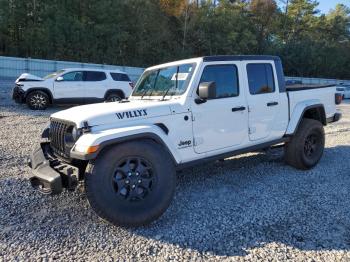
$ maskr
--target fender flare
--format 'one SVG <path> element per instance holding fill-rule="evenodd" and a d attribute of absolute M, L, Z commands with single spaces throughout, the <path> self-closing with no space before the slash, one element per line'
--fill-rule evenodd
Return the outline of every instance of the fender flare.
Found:
<path fill-rule="evenodd" d="M 50 89 L 49 89 L 45 87 L 33 87 L 29 88 L 29 89 L 25 91 L 24 95 L 24 99 L 26 99 L 27 95 L 32 92 L 35 91 L 42 91 L 48 94 L 49 98 L 51 103 L 53 103 L 53 95 Z"/>
<path fill-rule="evenodd" d="M 148 125 L 146 126 L 139 126 L 135 127 L 131 130 L 127 130 L 130 128 L 120 128 L 114 129 L 116 132 L 109 130 L 105 136 L 100 132 L 98 136 L 90 133 L 86 134 L 79 138 L 76 144 L 84 145 L 85 147 L 98 145 L 99 147 L 97 151 L 91 154 L 87 154 L 74 151 L 75 145 L 70 152 L 70 157 L 73 158 L 83 160 L 92 160 L 96 158 L 99 154 L 109 146 L 116 145 L 122 143 L 144 139 L 151 140 L 163 146 L 165 150 L 169 153 L 169 155 L 172 159 L 175 165 L 181 162 L 180 156 L 176 150 L 176 147 L 171 142 L 165 131 L 160 127 L 156 125 Z"/>
<path fill-rule="evenodd" d="M 318 101 L 314 104 L 307 103 L 309 104 L 301 103 L 296 105 L 293 111 L 290 122 L 289 123 L 287 128 L 286 135 L 293 135 L 299 127 L 300 124 L 306 112 L 311 109 L 317 109 L 319 112 L 320 116 L 320 120 L 323 125 L 327 125 L 327 121 L 325 112 L 324 105 Z"/>

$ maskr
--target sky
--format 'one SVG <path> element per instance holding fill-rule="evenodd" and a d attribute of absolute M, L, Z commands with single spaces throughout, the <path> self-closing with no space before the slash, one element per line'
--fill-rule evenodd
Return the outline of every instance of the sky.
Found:
<path fill-rule="evenodd" d="M 330 9 L 334 9 L 337 3 L 348 5 L 346 6 L 350 7 L 350 0 L 318 0 L 319 4 L 318 8 L 321 12 L 322 13 L 328 13 Z"/>

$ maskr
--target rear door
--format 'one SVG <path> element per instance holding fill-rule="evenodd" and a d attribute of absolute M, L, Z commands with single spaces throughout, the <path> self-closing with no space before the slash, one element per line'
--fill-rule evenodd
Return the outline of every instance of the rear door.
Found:
<path fill-rule="evenodd" d="M 60 76 L 64 79 L 60 81 L 55 80 L 54 85 L 54 96 L 55 100 L 59 100 L 62 102 L 71 102 L 73 103 L 78 102 L 76 103 L 82 102 L 85 95 L 85 93 L 83 83 L 83 76 L 84 72 L 82 71 L 72 71 L 66 73 Z"/>
<path fill-rule="evenodd" d="M 246 75 L 247 73 L 248 87 L 247 98 L 249 110 L 249 140 L 254 141 L 274 137 L 273 130 L 275 125 L 278 125 L 278 121 L 277 117 L 281 106 L 279 102 L 279 91 L 277 85 L 278 81 L 277 80 L 274 64 L 273 62 L 253 61 L 245 62 Z"/>
<path fill-rule="evenodd" d="M 226 62 L 222 64 L 204 63 L 199 83 L 204 82 L 215 82 L 217 90 L 216 98 L 208 100 L 204 103 L 197 105 L 193 99 L 192 105 L 193 123 L 194 149 L 196 153 L 203 153 L 216 150 L 238 146 L 246 141 L 248 125 L 247 121 L 248 116 L 244 90 L 240 85 L 239 76 L 239 62 Z"/>

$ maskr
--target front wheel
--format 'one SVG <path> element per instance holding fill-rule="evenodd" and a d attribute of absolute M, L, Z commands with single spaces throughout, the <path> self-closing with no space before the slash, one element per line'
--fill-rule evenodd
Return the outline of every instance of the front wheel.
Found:
<path fill-rule="evenodd" d="M 285 161 L 290 165 L 298 169 L 302 169 L 304 170 L 313 168 L 319 161 L 323 154 L 325 143 L 325 135 L 323 125 L 319 121 L 312 119 L 303 119 L 296 133 L 293 137 L 290 142 L 285 145 Z"/>
<path fill-rule="evenodd" d="M 33 91 L 27 95 L 26 99 L 26 103 L 30 109 L 35 110 L 43 110 L 47 108 L 49 104 L 49 98 L 47 94 L 45 92 L 41 91 L 37 90 L 39 91 Z"/>
<path fill-rule="evenodd" d="M 168 207 L 173 197 L 176 184 L 176 178 L 174 165 L 168 153 L 159 145 L 151 141 L 145 140 L 144 141 L 130 142 L 125 143 L 114 146 L 99 154 L 98 158 L 90 163 L 87 168 L 85 179 L 85 187 L 88 200 L 94 211 L 101 217 L 114 225 L 129 226 L 139 226 L 147 224 L 153 221 L 162 215 Z"/>

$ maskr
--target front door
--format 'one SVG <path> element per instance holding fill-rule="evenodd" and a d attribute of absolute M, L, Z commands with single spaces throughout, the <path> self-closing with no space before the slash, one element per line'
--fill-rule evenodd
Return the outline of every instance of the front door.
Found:
<path fill-rule="evenodd" d="M 247 97 L 249 109 L 249 139 L 252 141 L 268 138 L 273 139 L 273 133 L 274 125 L 278 125 L 276 117 L 280 109 L 279 98 L 279 91 L 275 83 L 275 76 L 273 64 L 260 62 L 255 63 L 246 63 L 245 67 L 247 75 L 249 92 L 247 92 Z"/>
<path fill-rule="evenodd" d="M 196 153 L 203 153 L 211 151 L 240 145 L 247 136 L 248 130 L 248 113 L 243 90 L 240 90 L 239 83 L 238 65 L 234 63 L 217 64 L 204 63 L 201 78 L 199 82 L 215 82 L 217 90 L 216 95 L 216 99 L 211 99 L 201 104 L 197 104 L 193 100 L 192 108 L 192 112 L 194 120 L 193 123 L 194 149 Z"/>
<path fill-rule="evenodd" d="M 71 71 L 73 72 L 68 72 L 61 76 L 62 77 L 59 81 L 55 80 L 54 85 L 54 99 L 63 102 L 79 103 L 84 101 L 85 93 L 83 82 L 83 72 L 81 71 Z"/>

